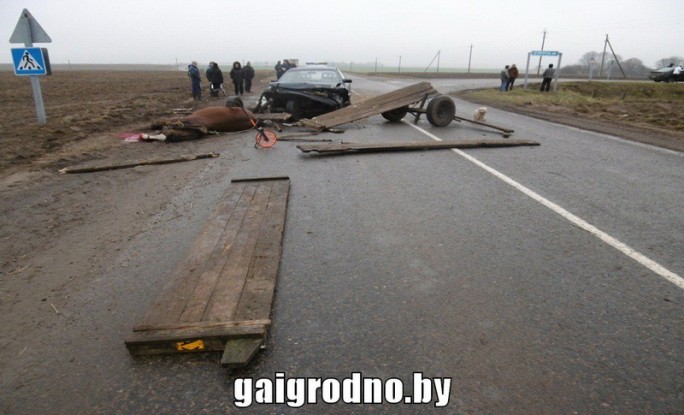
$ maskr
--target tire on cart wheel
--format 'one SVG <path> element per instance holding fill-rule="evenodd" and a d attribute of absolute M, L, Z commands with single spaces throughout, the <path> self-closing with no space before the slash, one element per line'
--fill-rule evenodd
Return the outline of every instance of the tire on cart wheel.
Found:
<path fill-rule="evenodd" d="M 405 106 L 397 108 L 381 113 L 382 117 L 391 122 L 398 122 L 402 120 L 409 111 L 409 106 Z"/>
<path fill-rule="evenodd" d="M 429 102 L 427 108 L 426 113 L 428 121 L 433 125 L 439 127 L 447 126 L 454 118 L 456 109 L 454 101 L 449 97 L 445 95 L 438 95 Z"/>

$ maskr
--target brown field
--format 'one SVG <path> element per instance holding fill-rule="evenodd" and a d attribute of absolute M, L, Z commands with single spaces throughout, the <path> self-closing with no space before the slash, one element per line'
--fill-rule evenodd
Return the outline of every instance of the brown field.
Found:
<path fill-rule="evenodd" d="M 146 130 L 153 120 L 171 116 L 174 108 L 197 108 L 210 105 L 220 105 L 219 101 L 206 99 L 198 103 L 191 99 L 190 82 L 184 71 L 67 71 L 54 73 L 40 78 L 47 119 L 46 126 L 39 127 L 29 79 L 17 76 L 12 72 L 0 72 L 0 101 L 4 107 L 0 114 L 0 132 L 3 148 L 0 158 L 0 177 L 19 170 L 62 167 L 85 158 L 94 157 L 112 147 L 123 145 L 117 135 L 124 132 Z M 254 90 L 260 91 L 259 81 L 267 80 L 268 72 L 258 72 Z"/>

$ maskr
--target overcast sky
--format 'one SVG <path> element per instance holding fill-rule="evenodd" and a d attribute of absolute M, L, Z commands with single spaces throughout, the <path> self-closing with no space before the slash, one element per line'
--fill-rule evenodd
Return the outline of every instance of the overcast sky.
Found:
<path fill-rule="evenodd" d="M 684 7 L 679 0 L 542 0 L 336 0 L 135 0 L 100 1 L 96 0 L 0 0 L 0 38 L 6 45 L 6 51 L 0 54 L 0 63 L 12 63 L 10 48 L 23 46 L 8 41 L 24 8 L 28 9 L 52 39 L 52 43 L 34 45 L 48 48 L 52 63 L 128 63 L 173 64 L 197 60 L 203 67 L 210 59 L 226 66 L 233 61 L 271 61 L 292 57 L 302 61 L 373 62 L 396 67 L 401 59 L 402 66 L 426 67 L 441 50 L 440 66 L 467 68 L 472 43 L 472 68 L 496 68 L 512 63 L 524 68 L 529 50 L 540 50 L 544 29 L 548 30 L 544 50 L 556 50 L 563 53 L 562 66 L 574 64 L 588 51 L 602 51 L 606 34 L 610 35 L 612 46 L 623 59 L 636 57 L 652 68 L 657 60 L 674 55 L 684 57 L 684 45 L 681 28 L 684 23 Z"/>

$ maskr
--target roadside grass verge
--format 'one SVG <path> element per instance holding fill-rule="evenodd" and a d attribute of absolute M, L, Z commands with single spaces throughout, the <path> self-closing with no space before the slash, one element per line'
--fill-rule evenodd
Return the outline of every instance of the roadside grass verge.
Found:
<path fill-rule="evenodd" d="M 456 94 L 461 98 L 494 106 L 500 105 L 509 108 L 517 107 L 522 110 L 541 111 L 552 113 L 560 113 L 598 120 L 623 123 L 636 126 L 649 127 L 676 132 L 684 133 L 684 83 L 610 82 L 565 82 L 561 83 L 557 92 L 543 93 L 539 92 L 539 84 L 529 84 L 527 90 L 518 85 L 512 91 L 499 92 L 497 88 L 465 91 Z"/>

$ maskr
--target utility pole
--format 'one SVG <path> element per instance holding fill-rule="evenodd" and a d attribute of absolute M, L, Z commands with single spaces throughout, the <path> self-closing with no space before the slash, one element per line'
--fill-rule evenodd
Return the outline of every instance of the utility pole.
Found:
<path fill-rule="evenodd" d="M 545 44 L 545 40 L 547 33 L 546 27 L 543 32 L 543 38 L 541 47 L 541 51 L 545 50 L 544 49 Z M 540 73 L 541 64 L 542 60 L 542 56 L 539 57 L 539 62 L 538 66 L 537 75 L 541 74 Z"/>
<path fill-rule="evenodd" d="M 399 59 L 399 64 L 398 71 L 400 74 L 401 70 L 401 63 L 402 57 L 400 54 Z"/>
<path fill-rule="evenodd" d="M 471 62 L 472 54 L 473 44 L 471 44 L 470 47 L 469 58 L 468 69 L 468 73 L 472 72 L 471 71 Z"/>
<path fill-rule="evenodd" d="M 626 75 L 615 53 L 612 47 L 612 45 L 608 39 L 607 37 L 606 39 L 607 43 L 610 48 L 612 54 L 615 62 L 616 62 L 624 78 L 626 79 Z"/>
<path fill-rule="evenodd" d="M 601 64 L 599 74 L 599 79 L 602 75 L 602 73 L 604 65 L 606 53 L 606 49 L 608 42 L 608 34 L 606 34 L 606 38 L 604 42 L 604 48 L 602 56 Z"/>
<path fill-rule="evenodd" d="M 427 72 L 427 71 L 435 60 L 436 58 L 437 60 L 437 73 L 439 70 L 439 59 L 441 52 L 442 51 L 438 51 L 436 55 L 429 64 L 424 71 L 424 73 Z"/>

